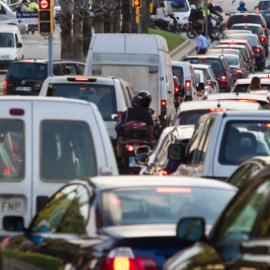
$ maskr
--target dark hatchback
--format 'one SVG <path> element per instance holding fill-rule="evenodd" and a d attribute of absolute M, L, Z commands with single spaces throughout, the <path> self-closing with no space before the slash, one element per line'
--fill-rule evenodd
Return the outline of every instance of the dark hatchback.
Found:
<path fill-rule="evenodd" d="M 59 190 L 36 215 L 27 229 L 22 234 L 6 240 L 2 243 L 2 247 L 0 255 L 0 268 L 5 270 L 24 269 L 40 269 L 61 270 L 66 269 L 87 270 L 161 270 L 165 260 L 181 249 L 187 247 L 190 243 L 178 241 L 175 236 L 176 224 L 179 218 L 189 215 L 200 215 L 206 218 L 209 230 L 220 213 L 238 190 L 235 186 L 216 180 L 206 179 L 192 179 L 184 177 L 134 176 L 127 176 L 115 176 L 95 177 L 90 180 L 81 180 L 71 182 Z M 13 226 L 13 230 L 20 229 Z"/>
<path fill-rule="evenodd" d="M 184 218 L 178 223 L 177 232 L 179 240 L 195 243 L 191 247 L 181 251 L 166 262 L 163 269 L 168 270 L 183 269 L 187 270 L 196 269 L 245 269 L 262 270 L 270 269 L 270 258 L 269 254 L 270 246 L 270 212 L 269 208 L 270 196 L 270 167 L 268 160 L 268 165 L 258 173 L 253 176 L 249 183 L 243 186 L 221 214 L 214 226 L 209 236 L 204 235 L 204 220 L 198 217 Z"/>
<path fill-rule="evenodd" d="M 9 68 L 4 81 L 3 91 L 3 95 L 39 95 L 42 85 L 44 81 L 48 76 L 48 60 L 24 60 L 15 62 Z M 55 76 L 66 75 L 82 75 L 84 72 L 84 68 L 85 64 L 80 62 L 72 61 L 53 61 L 53 73 Z"/>
<path fill-rule="evenodd" d="M 267 23 L 268 27 L 270 27 L 270 1 L 268 0 L 261 0 L 263 1 L 259 1 L 258 5 L 256 6 L 255 11 L 261 13 L 264 17 Z"/>

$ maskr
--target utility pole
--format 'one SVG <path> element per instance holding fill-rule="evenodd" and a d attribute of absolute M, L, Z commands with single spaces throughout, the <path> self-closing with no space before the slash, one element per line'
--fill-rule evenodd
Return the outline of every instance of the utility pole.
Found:
<path fill-rule="evenodd" d="M 208 0 L 204 0 L 205 10 L 205 15 L 206 13 L 205 18 L 205 36 L 208 40 L 208 22 L 209 24 L 208 19 Z"/>

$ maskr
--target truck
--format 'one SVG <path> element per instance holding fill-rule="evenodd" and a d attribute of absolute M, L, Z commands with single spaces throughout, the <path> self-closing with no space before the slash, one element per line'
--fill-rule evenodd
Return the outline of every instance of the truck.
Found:
<path fill-rule="evenodd" d="M 186 175 L 194 177 L 201 177 L 212 178 L 222 180 L 226 180 L 238 167 L 241 163 L 255 156 L 270 156 L 270 124 L 269 120 L 270 114 L 270 110 L 247 111 L 232 111 L 214 112 L 201 116 L 194 129 L 194 132 L 190 140 L 185 153 L 185 148 L 178 144 L 172 144 L 168 154 L 171 156 L 176 152 L 181 163 L 174 175 Z"/>
<path fill-rule="evenodd" d="M 17 232 L 10 232 L 11 227 L 16 229 L 18 223 L 28 226 L 32 218 L 43 206 L 49 197 L 54 194 L 57 190 L 71 180 L 81 178 L 89 178 L 93 176 L 110 175 L 118 175 L 118 170 L 111 142 L 103 120 L 95 104 L 86 101 L 57 97 L 3 96 L 0 101 L 0 219 L 0 239 L 13 236 Z"/>
<path fill-rule="evenodd" d="M 152 102 L 150 106 L 155 110 L 154 117 L 160 117 L 162 126 L 166 126 L 171 124 L 175 117 L 176 110 L 174 106 L 174 86 L 172 68 L 166 40 L 162 37 L 158 35 L 142 34 L 115 34 L 94 34 L 91 40 L 87 57 L 84 75 L 88 76 L 92 75 L 115 76 L 119 77 L 128 82 L 131 86 L 135 93 L 144 90 L 149 91 L 152 96 Z"/>

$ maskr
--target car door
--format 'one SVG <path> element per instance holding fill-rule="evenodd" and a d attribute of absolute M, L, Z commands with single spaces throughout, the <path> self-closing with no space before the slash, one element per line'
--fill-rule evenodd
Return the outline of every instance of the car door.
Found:
<path fill-rule="evenodd" d="M 79 183 L 74 183 L 66 186 L 55 194 L 41 211 L 35 217 L 27 232 L 10 240 L 4 248 L 4 253 L 3 257 L 4 265 L 4 269 L 33 269 L 34 265 L 38 269 L 45 269 L 43 266 L 46 265 L 46 269 L 55 270 L 66 269 L 74 269 L 72 266 L 82 269 L 84 261 L 83 254 L 87 256 L 91 254 L 87 252 L 80 252 L 81 243 L 84 239 L 85 243 L 89 246 L 94 243 L 101 242 L 93 240 L 87 236 L 86 227 L 90 218 L 90 211 L 91 203 L 94 195 L 91 188 Z"/>

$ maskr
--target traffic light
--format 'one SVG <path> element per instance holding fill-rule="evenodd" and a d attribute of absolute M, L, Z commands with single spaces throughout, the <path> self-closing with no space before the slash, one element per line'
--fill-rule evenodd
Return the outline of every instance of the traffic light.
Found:
<path fill-rule="evenodd" d="M 135 7 L 141 7 L 141 0 L 132 0 L 132 6 Z"/>
<path fill-rule="evenodd" d="M 38 4 L 39 8 L 39 22 L 38 29 L 40 34 L 46 34 L 53 33 L 53 1 L 51 0 L 39 0 Z"/>
<path fill-rule="evenodd" d="M 135 10 L 135 17 L 136 15 L 135 20 L 136 24 L 141 24 L 141 7 L 136 7 Z"/>

